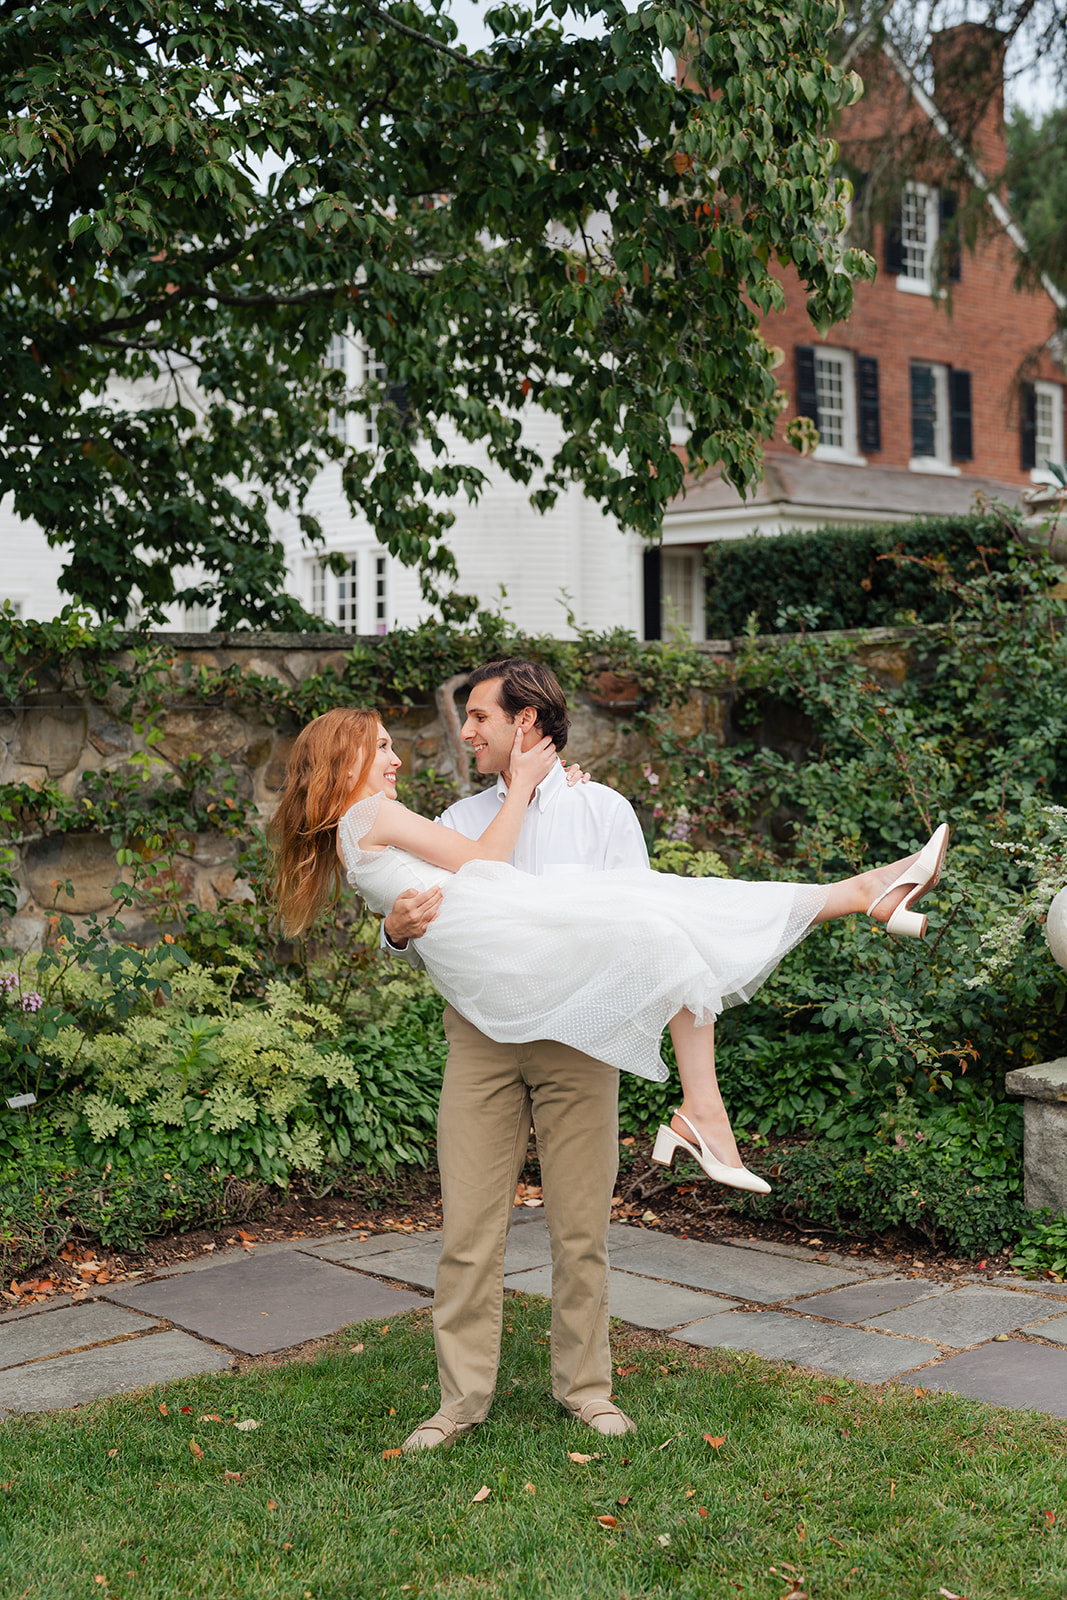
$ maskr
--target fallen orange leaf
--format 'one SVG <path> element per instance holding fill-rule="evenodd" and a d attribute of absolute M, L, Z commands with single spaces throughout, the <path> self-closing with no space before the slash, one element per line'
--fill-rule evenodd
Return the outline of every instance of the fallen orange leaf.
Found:
<path fill-rule="evenodd" d="M 204 1455 L 204 1451 L 194 1438 L 190 1438 L 189 1447 L 191 1452 L 196 1459 L 202 1459 Z"/>
<path fill-rule="evenodd" d="M 165 1417 L 169 1414 L 166 1402 L 161 1402 L 158 1408 L 159 1414 Z"/>
<path fill-rule="evenodd" d="M 703 1435 L 704 1440 L 717 1451 L 725 1441 L 725 1436 L 713 1436 L 708 1433 Z"/>
<path fill-rule="evenodd" d="M 200 1419 L 201 1422 L 221 1422 L 222 1420 L 221 1416 L 214 1414 L 205 1414 Z"/>
<path fill-rule="evenodd" d="M 384 1335 L 388 1334 L 389 1330 L 389 1325 L 384 1325 L 380 1330 L 380 1334 Z"/>
<path fill-rule="evenodd" d="M 362 1353 L 364 1349 L 364 1345 L 361 1343 L 350 1347 L 350 1353 Z"/>
<path fill-rule="evenodd" d="M 698 1515 L 706 1519 L 708 1515 L 707 1509 L 703 1506 L 698 1506 Z"/>
<path fill-rule="evenodd" d="M 224 1481 L 241 1481 L 242 1477 L 241 1473 L 229 1470 L 224 1470 Z"/>
<path fill-rule="evenodd" d="M 617 1518 L 612 1515 L 603 1515 L 597 1517 L 598 1523 L 610 1528 L 615 1528 L 617 1525 Z"/>
<path fill-rule="evenodd" d="M 391 1416 L 396 1414 L 396 1408 L 391 1406 L 388 1414 Z"/>
<path fill-rule="evenodd" d="M 816 1402 L 832 1404 L 837 1403 L 837 1397 L 829 1394 L 821 1394 L 816 1396 Z"/>
<path fill-rule="evenodd" d="M 270 1511 L 276 1510 L 278 1507 L 278 1503 L 272 1499 L 267 1499 L 266 1508 Z"/>
<path fill-rule="evenodd" d="M 629 1496 L 622 1496 L 617 1499 L 616 1504 L 621 1508 L 630 1503 L 631 1497 Z"/>
<path fill-rule="evenodd" d="M 383 1450 L 382 1455 L 383 1459 L 398 1457 L 402 1454 L 401 1448 L 397 1447 Z"/>
<path fill-rule="evenodd" d="M 472 1503 L 477 1503 L 482 1502 L 489 1498 L 491 1494 L 491 1489 L 487 1486 L 483 1484 L 472 1498 Z"/>
<path fill-rule="evenodd" d="M 535 1486 L 532 1482 L 527 1482 L 524 1486 L 525 1490 L 533 1495 L 537 1493 Z"/>
<path fill-rule="evenodd" d="M 258 1237 L 242 1229 L 238 1229 L 239 1238 L 245 1242 L 252 1243 L 258 1242 Z"/>
<path fill-rule="evenodd" d="M 109 1458 L 115 1458 L 118 1454 L 118 1448 L 113 1448 L 108 1450 L 107 1454 Z"/>
<path fill-rule="evenodd" d="M 1055 1523 L 1056 1519 L 1055 1513 L 1047 1510 L 1043 1513 L 1050 1527 Z"/>
<path fill-rule="evenodd" d="M 594 1458 L 590 1455 L 578 1452 L 569 1451 L 567 1453 L 569 1459 L 574 1462 L 580 1464 L 586 1464 Z"/>

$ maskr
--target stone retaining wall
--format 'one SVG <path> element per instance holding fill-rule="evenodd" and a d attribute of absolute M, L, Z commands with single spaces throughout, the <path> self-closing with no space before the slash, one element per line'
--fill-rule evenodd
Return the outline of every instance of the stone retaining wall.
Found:
<path fill-rule="evenodd" d="M 47 778 L 77 799 L 86 772 L 120 767 L 146 748 L 145 739 L 119 713 L 128 691 L 115 686 L 100 704 L 77 681 L 40 674 L 36 691 L 15 707 L 0 705 L 0 782 L 38 785 Z M 172 773 L 181 757 L 215 752 L 232 765 L 238 795 L 269 819 L 278 802 L 295 727 L 273 725 L 235 707 L 189 698 L 178 679 L 154 724 L 159 736 L 150 751 L 162 774 Z M 0 935 L 1 942 L 23 949 L 41 945 L 53 906 L 76 917 L 112 909 L 111 888 L 121 877 L 110 842 L 97 833 L 66 832 L 29 840 L 17 851 L 18 912 Z M 232 667 L 293 685 L 332 666 L 340 673 L 353 638 L 347 635 L 157 634 L 179 668 L 184 661 L 217 672 Z M 597 778 L 628 791 L 655 750 L 629 728 L 627 718 L 635 702 L 607 672 L 573 704 L 568 759 L 578 760 Z M 455 774 L 454 742 L 437 703 L 428 698 L 425 703 L 386 711 L 384 718 L 407 770 Z M 218 834 L 198 834 L 173 863 L 185 899 L 205 909 L 248 892 L 234 873 L 235 845 Z M 684 738 L 708 731 L 721 741 L 730 740 L 733 690 L 727 687 L 666 708 L 663 723 Z M 898 683 L 909 669 L 911 640 L 921 629 L 873 630 L 858 635 L 862 656 L 877 676 Z M 811 735 L 798 715 L 772 711 L 760 733 L 764 742 L 800 758 Z M 711 641 L 700 648 L 728 665 L 741 641 Z M 56 885 L 70 878 L 75 896 L 57 895 Z"/>

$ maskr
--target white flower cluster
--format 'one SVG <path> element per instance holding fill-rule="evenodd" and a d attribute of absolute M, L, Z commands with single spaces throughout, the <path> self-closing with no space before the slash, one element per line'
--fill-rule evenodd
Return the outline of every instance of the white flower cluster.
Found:
<path fill-rule="evenodd" d="M 981 938 L 982 962 L 976 974 L 967 981 L 967 987 L 974 988 L 988 984 L 1014 961 L 1029 927 L 1043 923 L 1052 900 L 1067 884 L 1067 808 L 1060 806 L 1043 806 L 1040 813 L 1049 821 L 1049 834 L 1037 843 L 1017 841 L 997 842 L 995 848 L 1015 854 L 1024 860 L 1032 876 L 1032 885 L 1017 905 L 994 919 Z"/>

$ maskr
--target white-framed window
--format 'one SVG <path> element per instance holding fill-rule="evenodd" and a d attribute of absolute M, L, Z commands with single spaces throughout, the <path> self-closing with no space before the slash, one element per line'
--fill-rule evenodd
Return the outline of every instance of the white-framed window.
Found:
<path fill-rule="evenodd" d="M 1035 466 L 1031 472 L 1031 480 L 1036 483 L 1048 483 L 1056 481 L 1048 466 L 1049 462 L 1062 466 L 1064 461 L 1063 388 L 1057 384 L 1037 380 L 1034 384 L 1034 407 L 1035 439 L 1034 452 Z"/>
<path fill-rule="evenodd" d="M 345 376 L 345 388 L 349 396 L 360 393 L 370 384 L 383 384 L 386 376 L 384 363 L 360 340 L 352 335 L 336 333 L 332 335 L 325 362 L 329 369 L 341 371 Z M 359 448 L 374 447 L 377 443 L 377 433 L 373 416 L 365 416 L 334 411 L 331 415 L 330 429 L 346 444 Z"/>
<path fill-rule="evenodd" d="M 948 368 L 941 363 L 912 361 L 910 365 L 912 455 L 909 465 L 911 470 L 957 475 L 960 469 L 952 465 Z"/>
<path fill-rule="evenodd" d="M 935 293 L 936 255 L 940 233 L 940 195 L 937 188 L 922 183 L 910 182 L 905 185 L 901 202 L 900 227 L 900 261 L 896 280 L 898 289 L 907 292 L 929 295 Z"/>
<path fill-rule="evenodd" d="M 374 631 L 378 634 L 385 634 L 388 630 L 387 557 L 383 554 L 377 554 L 374 558 Z"/>
<path fill-rule="evenodd" d="M 854 361 L 851 351 L 815 347 L 814 359 L 818 417 L 819 443 L 815 453 L 816 458 L 854 462 L 858 459 L 856 421 L 856 391 Z"/>
<path fill-rule="evenodd" d="M 335 618 L 340 629 L 347 632 L 357 632 L 359 604 L 358 557 L 353 555 L 349 560 L 343 574 L 337 577 L 337 602 Z"/>
<path fill-rule="evenodd" d="M 187 632 L 199 633 L 212 632 L 214 625 L 213 607 L 202 603 L 195 603 L 184 606 L 184 625 Z"/>
<path fill-rule="evenodd" d="M 387 632 L 389 625 L 389 559 L 387 554 L 377 549 L 365 549 L 346 554 L 344 571 L 339 574 L 332 572 L 321 557 L 310 558 L 307 564 L 307 585 L 308 607 L 312 614 L 336 626 L 338 631 L 366 634 Z"/>
<path fill-rule="evenodd" d="M 327 572 L 321 561 L 312 562 L 310 577 L 310 596 L 309 609 L 314 616 L 325 618 L 327 603 Z"/>
<path fill-rule="evenodd" d="M 698 642 L 705 637 L 703 565 L 702 552 L 686 549 L 662 547 L 660 560 L 661 638 L 679 634 Z"/>

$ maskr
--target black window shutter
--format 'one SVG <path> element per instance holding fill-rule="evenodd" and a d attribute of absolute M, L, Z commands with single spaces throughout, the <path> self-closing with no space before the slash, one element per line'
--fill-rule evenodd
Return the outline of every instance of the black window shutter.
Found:
<path fill-rule="evenodd" d="M 886 272 L 893 275 L 902 275 L 904 265 L 903 256 L 903 245 L 901 225 L 901 207 L 899 201 L 894 219 L 886 222 L 884 244 L 885 266 Z"/>
<path fill-rule="evenodd" d="M 859 445 L 861 452 L 876 452 L 881 451 L 879 386 L 878 363 L 877 358 L 860 355 L 856 362 Z"/>
<path fill-rule="evenodd" d="M 951 282 L 959 282 L 961 278 L 961 254 L 958 227 L 958 196 L 955 191 L 941 190 L 939 194 L 939 221 L 941 270 Z"/>
<path fill-rule="evenodd" d="M 933 369 L 928 365 L 913 363 L 911 367 L 911 397 L 912 453 L 914 457 L 934 457 L 936 453 L 936 394 Z"/>
<path fill-rule="evenodd" d="M 971 389 L 971 375 L 968 371 L 952 368 L 949 373 L 951 456 L 955 461 L 969 461 L 973 459 L 973 439 Z"/>
<path fill-rule="evenodd" d="M 1021 466 L 1023 470 L 1033 470 L 1036 466 L 1036 394 L 1035 385 L 1031 382 L 1022 382 L 1020 386 L 1020 402 Z"/>
<path fill-rule="evenodd" d="M 662 564 L 660 547 L 655 547 L 644 551 L 643 566 L 644 640 L 659 640 L 662 636 L 662 589 L 661 574 Z"/>
<path fill-rule="evenodd" d="M 795 351 L 796 377 L 796 408 L 799 416 L 808 417 L 818 428 L 818 400 L 814 347 L 796 346 Z"/>

